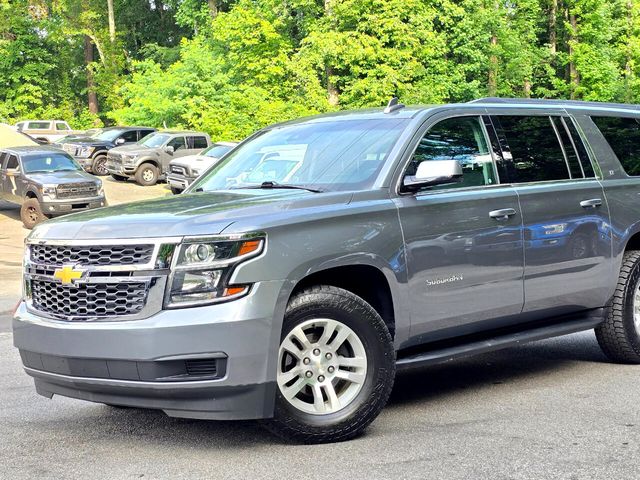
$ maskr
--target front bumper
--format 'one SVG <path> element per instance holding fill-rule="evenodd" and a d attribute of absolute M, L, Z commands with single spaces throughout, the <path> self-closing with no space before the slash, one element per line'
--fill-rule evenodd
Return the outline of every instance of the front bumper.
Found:
<path fill-rule="evenodd" d="M 233 301 L 204 307 L 164 310 L 147 319 L 131 321 L 83 321 L 72 322 L 48 319 L 28 312 L 24 303 L 20 305 L 13 320 L 14 344 L 20 351 L 26 372 L 34 378 L 37 392 L 48 397 L 59 395 L 103 403 L 164 410 L 169 416 L 209 419 L 246 419 L 267 418 L 272 415 L 275 396 L 275 369 L 282 314 L 277 303 L 284 281 L 255 283 L 249 296 Z M 195 359 L 224 359 L 222 373 L 209 379 L 200 375 L 163 375 L 167 372 L 180 373 L 180 364 Z"/>
<path fill-rule="evenodd" d="M 134 176 L 137 170 L 137 166 L 134 164 L 124 164 L 120 161 L 114 161 L 111 157 L 107 157 L 106 168 L 109 174 L 113 174 L 117 175 L 130 177 Z"/>
<path fill-rule="evenodd" d="M 73 199 L 68 199 L 52 201 L 42 201 L 41 204 L 42 211 L 47 215 L 54 216 L 79 211 L 87 210 L 107 206 L 107 202 L 104 196 L 96 197 Z"/>
<path fill-rule="evenodd" d="M 196 178 L 185 177 L 187 176 L 179 175 L 174 173 L 170 173 L 167 177 L 167 181 L 171 187 L 176 189 L 183 190 L 187 188 Z"/>

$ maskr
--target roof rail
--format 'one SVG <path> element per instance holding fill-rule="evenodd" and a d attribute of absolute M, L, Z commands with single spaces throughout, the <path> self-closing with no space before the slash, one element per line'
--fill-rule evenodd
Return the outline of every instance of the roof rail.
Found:
<path fill-rule="evenodd" d="M 394 111 L 399 110 L 405 107 L 405 105 L 401 103 L 399 103 L 399 99 L 397 97 L 393 97 L 388 103 L 386 107 L 383 112 L 386 114 L 390 113 Z"/>
<path fill-rule="evenodd" d="M 499 104 L 528 104 L 565 106 L 588 107 L 607 107 L 634 110 L 640 110 L 640 105 L 632 104 L 614 103 L 591 101 L 572 100 L 552 99 L 518 98 L 485 97 L 469 101 L 468 103 Z"/>

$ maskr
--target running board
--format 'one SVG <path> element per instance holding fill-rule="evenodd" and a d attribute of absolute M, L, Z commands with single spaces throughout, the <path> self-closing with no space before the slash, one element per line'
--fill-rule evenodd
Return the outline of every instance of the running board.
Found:
<path fill-rule="evenodd" d="M 396 361 L 397 370 L 404 370 L 452 361 L 452 360 L 476 355 L 519 345 L 529 342 L 570 334 L 594 328 L 602 322 L 602 317 L 584 317 L 578 319 L 517 332 L 500 335 L 494 337 L 459 345 L 424 352 L 405 357 L 401 357 Z"/>

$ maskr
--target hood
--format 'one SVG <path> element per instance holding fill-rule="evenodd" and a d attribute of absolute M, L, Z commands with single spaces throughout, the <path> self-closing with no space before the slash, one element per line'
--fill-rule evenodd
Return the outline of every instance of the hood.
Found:
<path fill-rule="evenodd" d="M 94 139 L 89 136 L 85 135 L 69 135 L 62 138 L 60 142 L 55 142 L 54 145 L 61 145 L 71 143 L 77 143 L 87 141 L 91 141 Z"/>
<path fill-rule="evenodd" d="M 124 145 L 116 147 L 110 150 L 110 153 L 121 154 L 142 153 L 146 153 L 153 152 L 157 150 L 157 148 L 151 148 L 143 145 L 137 144 L 132 144 L 128 145 Z"/>
<path fill-rule="evenodd" d="M 103 208 L 64 216 L 38 225 L 33 231 L 30 238 L 63 239 L 149 238 L 156 237 L 172 237 L 190 235 L 212 235 L 221 233 L 236 221 L 250 218 L 253 224 L 259 224 L 261 220 L 267 222 L 281 216 L 284 222 L 291 218 L 292 211 L 299 210 L 305 212 L 309 209 L 315 210 L 324 205 L 343 205 L 348 203 L 351 197 L 350 193 L 328 193 L 318 194 L 300 190 L 230 190 L 207 193 L 185 194 Z"/>
<path fill-rule="evenodd" d="M 191 167 L 207 167 L 219 160 L 218 158 L 199 155 L 189 155 L 171 161 L 170 164 Z"/>
<path fill-rule="evenodd" d="M 26 174 L 27 178 L 32 182 L 40 185 L 49 184 L 62 184 L 92 182 L 99 182 L 99 180 L 95 177 L 82 170 L 77 170 L 75 171 L 65 171 L 45 173 L 38 173 Z"/>
<path fill-rule="evenodd" d="M 112 141 L 102 140 L 96 139 L 89 137 L 77 137 L 69 141 L 63 142 L 67 144 L 72 144 L 82 146 L 95 146 L 93 147 L 102 146 L 108 147 L 114 145 Z"/>

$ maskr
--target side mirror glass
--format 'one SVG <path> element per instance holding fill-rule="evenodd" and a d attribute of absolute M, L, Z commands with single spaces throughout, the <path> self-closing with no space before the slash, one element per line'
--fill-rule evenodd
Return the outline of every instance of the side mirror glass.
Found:
<path fill-rule="evenodd" d="M 169 146 L 165 147 L 165 152 L 171 155 L 175 152 L 173 151 L 175 151 L 173 146 Z"/>
<path fill-rule="evenodd" d="M 463 173 L 461 165 L 457 160 L 432 160 L 430 161 L 424 161 L 419 164 L 415 175 L 412 176 L 408 175 L 403 179 L 403 186 L 405 191 L 416 191 L 422 188 L 431 186 L 442 185 L 460 182 L 462 179 Z"/>
<path fill-rule="evenodd" d="M 123 138 L 118 138 L 115 142 L 116 145 L 121 145 L 125 143 L 125 139 Z"/>

